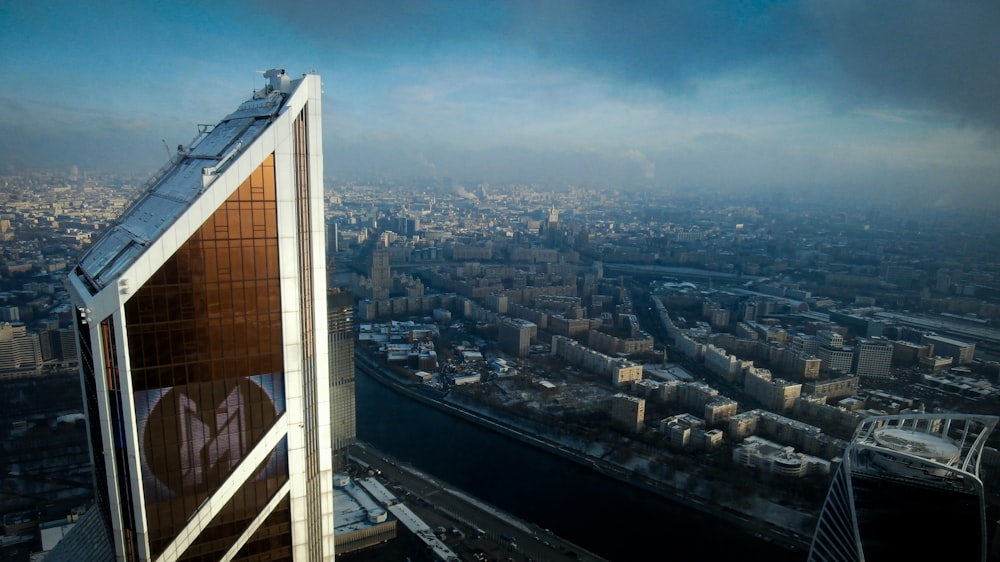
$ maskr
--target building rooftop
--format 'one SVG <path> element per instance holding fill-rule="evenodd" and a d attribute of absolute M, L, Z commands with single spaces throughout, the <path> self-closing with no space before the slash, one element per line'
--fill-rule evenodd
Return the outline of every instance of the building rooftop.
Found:
<path fill-rule="evenodd" d="M 388 511 L 370 494 L 371 483 L 361 486 L 350 480 L 346 484 L 334 486 L 335 533 L 339 535 L 375 526 L 385 520 Z"/>
<path fill-rule="evenodd" d="M 148 182 L 145 191 L 83 257 L 76 271 L 95 294 L 131 265 L 182 213 L 194 203 L 216 175 L 257 138 L 280 111 L 292 88 L 292 83 L 283 71 L 271 70 L 264 74 L 270 79 L 270 85 L 256 92 L 234 112 L 215 125 L 199 125 L 199 133 L 188 146 L 179 146 L 176 153 Z"/>
<path fill-rule="evenodd" d="M 73 562 L 102 561 L 114 559 L 114 550 L 112 546 L 107 525 L 98 507 L 94 506 L 87 510 L 79 519 L 70 531 L 55 544 L 45 557 L 46 562 Z"/>
<path fill-rule="evenodd" d="M 916 431 L 897 428 L 883 428 L 875 431 L 873 437 L 878 444 L 884 447 L 917 455 L 922 457 L 944 462 L 949 461 L 958 455 L 960 451 L 958 446 L 949 438 Z"/>

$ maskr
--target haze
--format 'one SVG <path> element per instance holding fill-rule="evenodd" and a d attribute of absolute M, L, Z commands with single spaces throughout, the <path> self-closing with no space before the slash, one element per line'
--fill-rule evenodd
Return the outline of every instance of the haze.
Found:
<path fill-rule="evenodd" d="M 6 173 L 77 166 L 82 170 L 151 172 L 167 160 L 167 150 L 194 138 L 197 123 L 214 122 L 265 83 L 256 70 L 282 66 L 293 76 L 314 70 L 324 78 L 324 136 L 327 177 L 342 180 L 533 182 L 666 190 L 796 190 L 852 198 L 876 193 L 917 205 L 996 210 L 1000 200 L 1000 3 L 990 1 L 868 0 L 761 2 L 386 2 L 166 2 L 6 2 L 0 4 L 3 89 L 0 93 L 0 165 Z"/>

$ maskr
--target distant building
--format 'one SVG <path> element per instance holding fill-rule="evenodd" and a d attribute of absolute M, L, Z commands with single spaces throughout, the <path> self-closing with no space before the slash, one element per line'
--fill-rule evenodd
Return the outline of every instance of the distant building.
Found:
<path fill-rule="evenodd" d="M 377 247 L 372 251 L 369 272 L 369 280 L 371 287 L 371 299 L 381 299 L 388 298 L 390 293 L 391 285 L 390 255 L 388 249 L 384 247 Z"/>
<path fill-rule="evenodd" d="M 930 333 L 921 336 L 921 344 L 928 344 L 933 345 L 933 351 L 936 355 L 952 357 L 954 364 L 961 365 L 969 363 L 973 360 L 975 352 L 975 344 L 961 341 Z"/>
<path fill-rule="evenodd" d="M 707 368 L 716 374 L 721 376 L 728 382 L 738 382 L 740 377 L 746 365 L 735 356 L 728 353 L 723 349 L 711 344 L 707 344 L 705 350 L 704 362 Z"/>
<path fill-rule="evenodd" d="M 891 342 L 893 347 L 892 364 L 898 366 L 910 366 L 918 364 L 921 358 L 930 357 L 934 354 L 934 344 L 916 344 L 905 341 L 896 340 Z"/>
<path fill-rule="evenodd" d="M 839 333 L 829 330 L 818 330 L 816 333 L 816 338 L 818 343 L 818 347 L 826 347 L 830 349 L 841 349 L 844 344 L 843 336 Z"/>
<path fill-rule="evenodd" d="M 821 346 L 817 352 L 817 356 L 820 360 L 820 371 L 823 373 L 839 373 L 846 374 L 851 372 L 853 354 L 853 350 L 849 348 Z"/>
<path fill-rule="evenodd" d="M 15 306 L 4 306 L 0 308 L 0 321 L 10 323 L 19 323 L 21 320 L 19 307 Z"/>
<path fill-rule="evenodd" d="M 744 380 L 744 391 L 756 399 L 767 409 L 782 412 L 790 410 L 794 404 L 795 400 L 800 396 L 802 387 L 801 383 L 796 383 L 773 377 L 767 369 L 752 368 L 747 370 Z"/>
<path fill-rule="evenodd" d="M 611 361 L 611 373 L 612 377 L 611 384 L 614 386 L 620 386 L 627 383 L 641 380 L 643 372 L 643 368 L 641 364 L 635 363 L 621 359 L 616 359 Z"/>
<path fill-rule="evenodd" d="M 731 440 L 738 441 L 755 434 L 761 421 L 760 410 L 752 410 L 740 413 L 733 416 L 729 419 L 727 432 Z"/>
<path fill-rule="evenodd" d="M 3 322 L 0 325 L 0 378 L 26 374 L 40 374 L 43 363 L 40 341 L 38 335 L 27 331 L 24 324 Z"/>
<path fill-rule="evenodd" d="M 500 314 L 508 314 L 508 298 L 506 295 L 499 293 L 491 293 L 484 298 L 484 305 L 489 309 Z"/>
<path fill-rule="evenodd" d="M 589 371 L 605 375 L 609 375 L 611 384 L 615 386 L 642 379 L 643 365 L 617 357 L 612 357 L 588 348 L 580 343 L 565 336 L 553 336 L 551 340 L 551 350 L 552 354 L 563 358 L 573 365 L 578 365 Z"/>
<path fill-rule="evenodd" d="M 794 447 L 781 445 L 756 436 L 749 436 L 733 450 L 733 461 L 739 465 L 767 470 L 773 474 L 800 478 L 810 474 L 824 474 L 829 473 L 831 466 L 830 461 L 817 457 L 795 452 Z"/>
<path fill-rule="evenodd" d="M 782 356 L 781 365 L 782 370 L 791 376 L 805 380 L 814 380 L 819 378 L 822 362 L 819 358 L 797 351 L 789 350 Z"/>
<path fill-rule="evenodd" d="M 882 338 L 874 338 L 858 342 L 854 349 L 852 360 L 852 372 L 862 378 L 889 378 L 893 352 L 892 343 Z"/>
<path fill-rule="evenodd" d="M 548 319 L 548 329 L 554 335 L 564 336 L 575 339 L 586 334 L 590 330 L 591 320 L 584 318 L 568 318 L 560 313 L 556 315 L 550 315 Z"/>
<path fill-rule="evenodd" d="M 653 351 L 653 337 L 647 334 L 642 334 L 635 337 L 621 338 L 591 328 L 588 333 L 587 346 L 603 353 L 612 354 L 620 353 L 630 354 Z"/>
<path fill-rule="evenodd" d="M 691 414 L 686 413 L 668 417 L 660 421 L 658 430 L 674 447 L 683 448 L 691 444 L 692 436 L 692 431 L 699 430 L 704 431 L 706 425 L 705 421 Z"/>
<path fill-rule="evenodd" d="M 75 332 L 69 328 L 63 328 L 59 329 L 47 329 L 43 330 L 38 333 L 40 347 L 43 361 L 47 364 L 71 364 L 77 362 L 76 339 Z"/>
<path fill-rule="evenodd" d="M 328 312 L 330 387 L 330 406 L 333 459 L 333 471 L 342 472 L 346 470 L 348 449 L 356 440 L 355 372 L 354 355 L 354 317 L 353 294 L 345 291 L 336 291 L 329 294 L 327 298 Z"/>
<path fill-rule="evenodd" d="M 717 396 L 707 401 L 704 408 L 704 417 L 707 424 L 711 426 L 727 423 L 731 417 L 737 413 L 738 409 L 738 402 L 730 398 L 723 396 Z"/>
<path fill-rule="evenodd" d="M 645 400 L 619 392 L 611 397 L 611 411 L 610 413 L 612 421 L 634 432 L 640 432 L 643 428 L 645 417 Z"/>
<path fill-rule="evenodd" d="M 953 364 L 953 357 L 929 356 L 931 357 L 921 357 L 919 360 L 919 365 L 922 370 L 929 372 L 939 372 L 950 368 Z"/>
<path fill-rule="evenodd" d="M 836 399 L 856 395 L 858 388 L 859 380 L 857 376 L 845 376 L 823 381 L 812 381 L 803 384 L 802 394 L 817 395 L 823 396 L 829 399 Z"/>
<path fill-rule="evenodd" d="M 498 323 L 498 343 L 501 349 L 518 357 L 524 357 L 528 355 L 532 340 L 537 337 L 537 326 L 533 323 L 526 320 L 518 319 L 504 319 Z"/>
<path fill-rule="evenodd" d="M 805 355 L 815 355 L 819 349 L 820 341 L 817 337 L 804 334 L 795 334 L 792 338 L 789 346 Z"/>

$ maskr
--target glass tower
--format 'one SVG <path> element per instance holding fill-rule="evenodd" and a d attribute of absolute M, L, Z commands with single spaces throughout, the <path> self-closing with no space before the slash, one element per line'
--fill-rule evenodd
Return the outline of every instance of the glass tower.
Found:
<path fill-rule="evenodd" d="M 322 186 L 321 85 L 317 74 L 292 79 L 276 68 L 265 73 L 267 84 L 215 126 L 199 125 L 199 135 L 151 178 L 145 191 L 77 264 L 67 282 L 76 306 L 81 373 L 95 473 L 96 502 L 118 560 L 334 560 L 329 358 Z"/>
<path fill-rule="evenodd" d="M 868 418 L 859 425 L 836 473 L 819 517 L 808 560 L 812 562 L 831 562 L 926 559 L 929 552 L 942 553 L 949 560 L 986 561 L 987 551 L 984 491 L 979 475 L 980 458 L 987 438 L 999 419 L 995 416 L 956 414 L 903 414 Z"/>
<path fill-rule="evenodd" d="M 347 459 L 350 447 L 356 440 L 355 379 L 354 346 L 354 301 L 352 293 L 337 289 L 328 293 L 329 342 L 330 364 L 330 403 L 332 440 L 333 470 L 344 473 L 347 469 Z"/>

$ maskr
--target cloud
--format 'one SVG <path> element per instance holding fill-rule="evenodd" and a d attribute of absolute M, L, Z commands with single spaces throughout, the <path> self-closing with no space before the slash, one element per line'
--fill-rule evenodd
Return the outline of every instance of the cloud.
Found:
<path fill-rule="evenodd" d="M 623 153 L 623 156 L 627 159 L 638 164 L 643 173 L 643 177 L 647 179 L 653 179 L 655 170 L 655 164 L 649 160 L 644 153 L 637 149 L 633 148 L 628 150 Z"/>
<path fill-rule="evenodd" d="M 674 92 L 692 87 L 692 78 L 775 56 L 800 55 L 814 44 L 810 19 L 784 2 L 739 3 L 722 1 L 690 2 L 686 0 L 634 0 L 624 4 L 594 0 L 517 1 L 500 3 L 465 2 L 459 3 L 436 0 L 370 0 L 366 2 L 327 2 L 320 0 L 299 0 L 292 7 L 256 0 L 252 9 L 300 30 L 343 55 L 375 59 L 418 60 L 427 65 L 458 52 L 515 52 L 559 66 L 570 65 L 594 74 L 654 85 Z"/>
<path fill-rule="evenodd" d="M 893 0 L 841 0 L 837 2 L 814 2 L 809 4 L 808 11 L 833 61 L 842 73 L 831 88 L 846 104 L 857 105 L 888 100 L 913 110 L 931 110 L 964 124 L 996 130 L 1000 125 L 1000 3 L 988 0 L 963 0 L 952 2 L 919 0 L 903 3 Z"/>
<path fill-rule="evenodd" d="M 717 1 L 691 2 L 684 0 L 633 1 L 626 4 L 591 0 L 581 2 L 523 3 L 519 14 L 523 36 L 545 56 L 573 63 L 597 73 L 638 83 L 650 84 L 670 92 L 685 93 L 695 89 L 697 78 L 757 64 L 767 59 L 799 57 L 813 50 L 810 21 L 782 2 L 738 3 Z"/>
<path fill-rule="evenodd" d="M 436 173 L 437 168 L 435 164 L 427 159 L 423 153 L 418 153 L 415 157 L 416 161 L 422 166 L 430 173 L 432 174 Z"/>
<path fill-rule="evenodd" d="M 196 122 L 215 122 L 261 83 L 252 69 L 287 63 L 291 74 L 314 68 L 324 77 L 324 143 L 327 176 L 418 178 L 429 181 L 533 181 L 587 185 L 764 188 L 857 185 L 859 190 L 917 185 L 929 190 L 958 185 L 993 193 L 1000 168 L 996 145 L 982 143 L 982 129 L 1000 134 L 1000 3 L 993 0 L 911 0 L 783 0 L 747 2 L 728 0 L 628 0 L 623 3 L 589 0 L 459 2 L 440 0 L 298 1 L 288 6 L 262 0 L 208 7 L 180 2 L 127 10 L 83 8 L 68 2 L 64 11 L 10 10 L 11 32 L 0 39 L 12 54 L 6 63 L 19 78 L 0 99 L 10 111 L 0 117 L 0 155 L 23 163 L 154 168 L 163 162 L 162 138 L 172 146 L 191 139 Z M 152 36 L 134 21 L 160 22 Z"/>
<path fill-rule="evenodd" d="M 833 107 L 847 108 L 890 107 L 937 114 L 975 127 L 1000 128 L 1000 2 L 989 0 L 917 0 L 901 3 L 896 0 L 823 0 L 740 2 L 721 0 L 634 0 L 624 3 L 589 0 L 516 1 L 501 3 L 456 3 L 439 0 L 373 1 L 354 3 L 301 0 L 292 8 L 258 0 L 255 9 L 301 30 L 331 50 L 339 61 L 372 59 L 424 72 L 456 57 L 507 54 L 522 62 L 564 72 L 569 69 L 612 83 L 648 86 L 674 96 L 694 96 L 715 77 L 747 71 L 785 81 L 802 90 L 824 90 Z M 415 99 L 436 93 L 417 89 L 409 92 Z"/>

